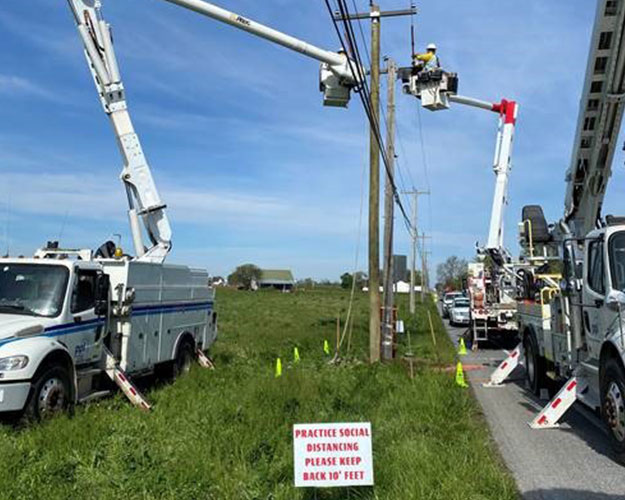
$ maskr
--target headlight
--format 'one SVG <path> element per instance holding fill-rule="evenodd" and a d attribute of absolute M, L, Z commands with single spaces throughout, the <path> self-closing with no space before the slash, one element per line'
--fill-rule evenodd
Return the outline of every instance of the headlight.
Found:
<path fill-rule="evenodd" d="M 9 371 L 18 370 L 22 369 L 26 367 L 29 361 L 28 357 L 24 355 L 19 355 L 2 358 L 0 358 L 0 371 Z"/>

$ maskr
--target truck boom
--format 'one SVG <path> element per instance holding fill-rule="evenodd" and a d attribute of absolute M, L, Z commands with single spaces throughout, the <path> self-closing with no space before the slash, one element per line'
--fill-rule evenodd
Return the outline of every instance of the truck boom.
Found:
<path fill-rule="evenodd" d="M 449 95 L 449 101 L 498 113 L 500 117 L 493 166 L 493 170 L 496 176 L 496 181 L 491 214 L 488 237 L 484 250 L 489 253 L 498 264 L 510 259 L 509 254 L 504 245 L 504 214 L 507 203 L 509 176 L 512 165 L 511 160 L 515 128 L 519 106 L 515 101 L 503 100 L 499 103 L 493 103 L 459 95 Z"/>
<path fill-rule="evenodd" d="M 121 78 L 113 44 L 111 28 L 102 17 L 100 2 L 91 0 L 67 0 L 72 12 L 83 44 L 85 53 L 104 111 L 110 118 L 124 163 L 121 179 L 124 184 L 129 206 L 128 213 L 131 231 L 137 259 L 143 261 L 161 263 L 165 260 L 171 248 L 171 228 L 165 211 L 166 207 L 159 195 L 148 163 L 129 115 L 124 86 Z M 150 246 L 146 249 L 144 244 L 141 224 L 150 241 Z"/>
<path fill-rule="evenodd" d="M 475 342 L 489 339 L 489 328 L 516 332 L 517 328 L 515 317 L 515 295 L 518 263 L 512 262 L 512 258 L 504 243 L 504 215 L 508 200 L 508 187 L 515 128 L 519 108 L 517 102 L 503 99 L 499 104 L 457 94 L 458 78 L 455 73 L 448 73 L 440 69 L 429 71 L 421 71 L 414 66 L 400 69 L 399 73 L 404 85 L 404 92 L 413 96 L 420 100 L 423 107 L 432 111 L 447 110 L 451 103 L 459 104 L 497 113 L 499 117 L 499 121 L 493 167 L 496 178 L 487 242 L 485 246 L 478 248 L 479 262 L 469 264 L 467 283 L 470 296 L 470 327 Z M 490 256 L 493 264 L 493 269 L 487 269 L 483 262 L 485 254 Z"/>
<path fill-rule="evenodd" d="M 625 10 L 616 2 L 598 1 L 594 27 L 590 47 L 584 85 L 580 103 L 578 120 L 570 167 L 566 174 L 565 220 L 574 238 L 582 238 L 590 231 L 595 228 L 600 217 L 607 184 L 612 172 L 612 163 L 625 107 L 625 45 L 623 27 L 625 20 Z"/>
<path fill-rule="evenodd" d="M 323 49 L 269 27 L 238 14 L 234 13 L 203 0 L 164 0 L 166 1 L 239 29 L 312 58 L 321 62 L 320 81 L 321 90 L 324 94 L 324 106 L 346 107 L 350 97 L 351 90 L 363 83 L 361 79 L 364 74 L 364 70 L 358 67 L 356 62 L 352 60 L 342 51 L 334 52 Z"/>

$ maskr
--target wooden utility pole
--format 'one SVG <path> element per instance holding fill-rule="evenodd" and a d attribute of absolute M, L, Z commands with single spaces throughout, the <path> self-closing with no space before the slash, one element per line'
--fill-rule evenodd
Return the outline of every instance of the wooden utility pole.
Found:
<path fill-rule="evenodd" d="M 377 4 L 370 2 L 370 13 L 355 13 L 349 16 L 349 20 L 371 19 L 371 57 L 370 80 L 370 107 L 371 111 L 370 152 L 369 219 L 369 300 L 370 306 L 369 317 L 370 363 L 380 362 L 381 336 L 381 327 L 380 315 L 381 303 L 379 289 L 380 285 L 379 230 L 380 163 L 380 144 L 382 140 L 380 133 L 381 129 L 379 116 L 380 74 L 380 20 L 384 17 L 394 17 L 416 14 L 416 8 L 412 5 L 410 9 L 381 12 Z M 333 18 L 338 21 L 348 20 L 336 11 Z"/>
<path fill-rule="evenodd" d="M 383 245 L 384 251 L 383 317 L 382 330 L 383 334 L 382 343 L 382 360 L 391 360 L 393 356 L 394 330 L 394 319 L 393 310 L 394 302 L 393 291 L 394 283 L 393 250 L 394 212 L 394 193 L 395 135 L 395 84 L 397 76 L 397 65 L 391 58 L 386 57 L 387 85 L 387 118 L 386 122 L 387 128 L 386 148 L 387 168 L 385 179 L 384 230 L 384 241 Z"/>
<path fill-rule="evenodd" d="M 421 255 L 422 259 L 421 268 L 421 301 L 423 304 L 426 291 L 429 287 L 428 265 L 428 261 L 427 256 L 432 252 L 426 251 L 425 247 L 426 239 L 431 239 L 423 233 L 420 238 L 422 241 L 422 248 Z"/>
<path fill-rule="evenodd" d="M 429 195 L 430 191 L 419 191 L 414 189 L 411 191 L 405 191 L 404 194 L 411 195 L 413 196 L 413 218 L 411 226 L 411 236 L 412 240 L 411 257 L 410 291 L 410 313 L 415 314 L 415 297 L 416 275 L 416 258 L 419 235 L 418 234 L 418 197 L 421 195 Z M 422 271 L 421 282 L 422 291 L 423 289 L 423 273 Z"/>
<path fill-rule="evenodd" d="M 430 285 L 429 264 L 429 256 L 433 253 L 430 251 L 425 251 L 425 277 L 426 275 L 425 284 L 426 292 L 429 293 L 430 291 Z"/>
<path fill-rule="evenodd" d="M 380 179 L 380 146 L 378 137 L 379 125 L 380 61 L 380 26 L 379 7 L 372 3 L 371 8 L 371 62 L 370 105 L 374 122 L 377 126 L 377 132 L 374 125 L 370 130 L 370 180 L 369 203 L 369 286 L 370 318 L 369 323 L 370 345 L 370 361 L 374 363 L 380 361 L 380 301 L 379 286 L 380 282 L 379 275 L 379 203 L 380 189 L 379 185 Z"/>

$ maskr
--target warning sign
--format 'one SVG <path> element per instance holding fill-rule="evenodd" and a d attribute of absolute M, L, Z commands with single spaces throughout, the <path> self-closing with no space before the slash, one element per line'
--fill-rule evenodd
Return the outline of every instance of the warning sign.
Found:
<path fill-rule="evenodd" d="M 371 428 L 371 423 L 333 423 L 329 424 L 297 424 L 293 426 L 295 487 L 319 487 L 364 486 L 374 484 L 373 471 Z"/>

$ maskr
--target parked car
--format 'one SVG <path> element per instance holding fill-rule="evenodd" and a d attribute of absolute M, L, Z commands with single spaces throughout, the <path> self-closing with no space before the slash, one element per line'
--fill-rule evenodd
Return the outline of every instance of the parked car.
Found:
<path fill-rule="evenodd" d="M 449 317 L 450 310 L 453 303 L 454 299 L 459 298 L 464 296 L 462 292 L 448 292 L 443 296 L 442 305 L 442 315 L 444 319 Z"/>
<path fill-rule="evenodd" d="M 470 321 L 470 302 L 468 298 L 464 297 L 454 298 L 449 314 L 450 320 L 450 325 L 454 326 L 459 325 L 468 325 Z"/>

